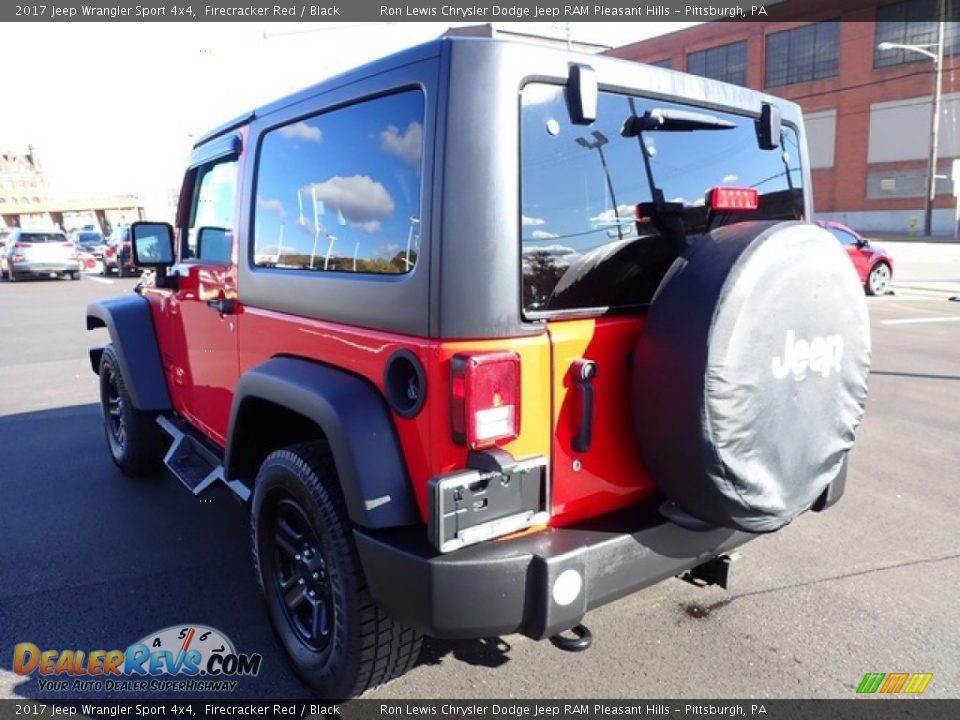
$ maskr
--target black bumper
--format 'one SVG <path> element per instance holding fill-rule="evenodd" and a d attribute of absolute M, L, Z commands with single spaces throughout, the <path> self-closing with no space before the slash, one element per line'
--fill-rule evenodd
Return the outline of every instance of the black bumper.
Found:
<path fill-rule="evenodd" d="M 480 638 L 517 632 L 539 640 L 575 626 L 588 611 L 680 573 L 744 543 L 757 536 L 724 528 L 697 533 L 664 520 L 657 510 L 660 501 L 637 506 L 572 527 L 550 529 L 508 541 L 483 543 L 440 556 L 428 543 L 421 528 L 380 531 L 354 530 L 358 548 L 373 598 L 394 617 L 438 638 Z M 563 606 L 553 598 L 553 588 L 558 575 L 572 568 L 582 577 L 582 589 L 572 602 Z"/>

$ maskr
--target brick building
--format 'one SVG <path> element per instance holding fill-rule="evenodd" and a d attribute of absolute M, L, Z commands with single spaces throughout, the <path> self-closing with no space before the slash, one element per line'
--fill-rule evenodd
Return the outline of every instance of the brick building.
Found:
<path fill-rule="evenodd" d="M 713 22 L 613 49 L 609 54 L 740 84 L 793 100 L 804 108 L 817 217 L 831 217 L 864 231 L 922 232 L 930 137 L 935 62 L 916 51 L 878 49 L 881 41 L 913 45 L 937 43 L 937 0 L 881 0 L 854 2 L 814 0 L 775 5 L 776 18 L 768 22 Z M 960 2 L 945 0 L 946 13 L 938 167 L 937 193 L 933 216 L 933 234 L 946 235 L 953 232 L 954 203 L 950 165 L 960 154 Z"/>

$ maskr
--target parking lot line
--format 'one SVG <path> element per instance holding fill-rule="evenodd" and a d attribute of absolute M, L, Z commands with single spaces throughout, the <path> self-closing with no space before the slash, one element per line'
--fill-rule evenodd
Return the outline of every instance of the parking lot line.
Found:
<path fill-rule="evenodd" d="M 941 317 L 908 318 L 891 320 L 882 320 L 880 324 L 891 325 L 912 324 L 946 322 L 956 322 L 960 321 L 960 316 L 945 316 Z"/>

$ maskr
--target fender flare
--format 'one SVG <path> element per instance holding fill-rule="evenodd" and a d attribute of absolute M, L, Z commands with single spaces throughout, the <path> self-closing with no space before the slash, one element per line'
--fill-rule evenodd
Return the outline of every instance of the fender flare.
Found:
<path fill-rule="evenodd" d="M 338 478 L 351 520 L 359 526 L 374 529 L 418 524 L 422 523 L 409 480 L 402 452 L 389 411 L 381 394 L 370 382 L 348 372 L 300 358 L 275 357 L 249 370 L 240 377 L 232 403 L 224 474 L 229 479 L 249 474 L 255 451 L 256 407 L 264 402 L 284 408 L 314 422 L 326 436 L 338 473 Z"/>
<path fill-rule="evenodd" d="M 86 312 L 86 328 L 90 330 L 106 326 L 119 361 L 122 374 L 133 404 L 138 410 L 162 412 L 170 410 L 172 405 L 156 337 L 149 301 L 140 295 L 133 294 L 107 298 L 89 303 Z M 103 352 L 102 346 L 90 349 L 90 360 L 95 373 L 99 373 L 99 362 Z"/>

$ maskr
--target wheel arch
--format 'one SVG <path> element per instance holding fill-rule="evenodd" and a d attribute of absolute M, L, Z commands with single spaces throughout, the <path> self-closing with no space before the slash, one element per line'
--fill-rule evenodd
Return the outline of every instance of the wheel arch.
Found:
<path fill-rule="evenodd" d="M 231 411 L 225 460 L 225 477 L 251 483 L 264 458 L 272 451 L 295 443 L 313 439 L 325 439 L 330 449 L 349 516 L 355 524 L 368 528 L 384 528 L 419 524 L 421 520 L 409 480 L 399 441 L 386 404 L 379 391 L 369 382 L 351 373 L 301 358 L 275 357 L 244 373 L 238 383 Z"/>
<path fill-rule="evenodd" d="M 86 312 L 86 323 L 87 331 L 102 327 L 107 329 L 134 407 L 139 410 L 160 412 L 170 410 L 172 406 L 156 337 L 149 301 L 139 295 L 122 295 L 89 303 Z M 89 352 L 91 365 L 95 373 L 99 373 L 99 366 L 103 351 L 103 347 L 94 347 Z"/>

